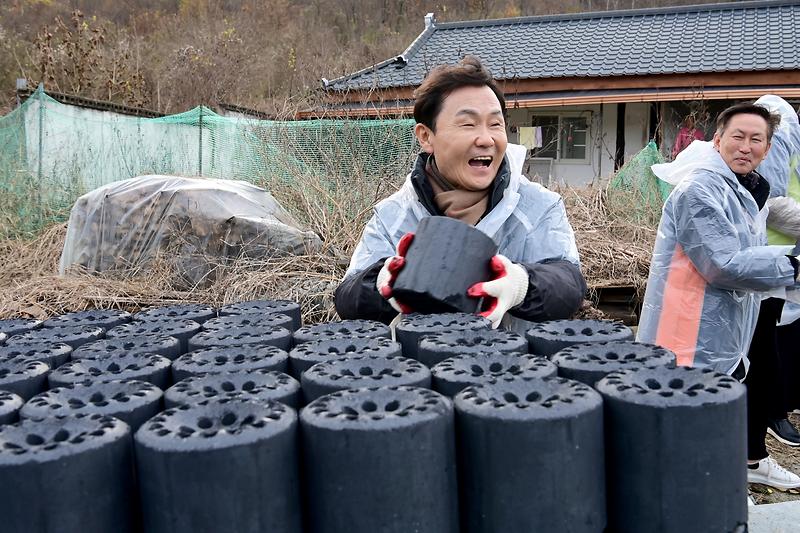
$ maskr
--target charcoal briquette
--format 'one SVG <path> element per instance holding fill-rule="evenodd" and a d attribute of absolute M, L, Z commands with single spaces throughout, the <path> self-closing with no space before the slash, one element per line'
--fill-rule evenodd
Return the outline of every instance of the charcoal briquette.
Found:
<path fill-rule="evenodd" d="M 0 390 L 0 425 L 10 424 L 17 421 L 19 411 L 25 402 L 19 395 L 4 390 Z"/>
<path fill-rule="evenodd" d="M 340 390 L 371 387 L 410 386 L 430 388 L 431 374 L 429 369 L 417 361 L 399 356 L 354 356 L 334 359 L 315 364 L 301 375 L 301 384 L 305 401 L 310 402 L 321 396 Z"/>
<path fill-rule="evenodd" d="M 294 321 L 289 315 L 279 313 L 258 314 L 254 314 L 229 315 L 223 316 L 206 321 L 204 324 L 204 330 L 228 330 L 233 328 L 250 327 L 282 327 L 292 331 Z"/>
<path fill-rule="evenodd" d="M 291 375 L 297 379 L 301 377 L 302 373 L 317 363 L 342 357 L 361 356 L 380 356 L 385 357 L 402 355 L 402 349 L 400 344 L 384 337 L 368 338 L 335 337 L 328 339 L 308 342 L 297 345 L 289 353 L 289 368 Z"/>
<path fill-rule="evenodd" d="M 167 410 L 148 421 L 135 434 L 137 468 L 143 512 L 143 529 L 149 533 L 215 533 L 225 531 L 241 533 L 259 533 L 269 531 L 292 533 L 301 533 L 301 516 L 297 448 L 297 416 L 294 410 L 278 402 L 232 401 L 224 404 L 212 402 L 194 407 L 183 406 Z"/>
<path fill-rule="evenodd" d="M 477 315 L 465 313 L 451 313 L 428 315 L 413 313 L 403 316 L 396 328 L 396 339 L 402 346 L 404 356 L 419 360 L 419 343 L 423 337 L 433 334 L 471 330 L 489 330 L 492 324 L 484 317 Z"/>
<path fill-rule="evenodd" d="M 222 374 L 209 374 L 188 377 L 180 381 L 165 391 L 164 399 L 166 409 L 183 405 L 192 406 L 208 401 L 250 400 L 259 402 L 278 401 L 296 409 L 300 405 L 300 385 L 298 381 L 283 372 L 263 368 L 259 369 L 240 371 Z"/>
<path fill-rule="evenodd" d="M 217 312 L 213 307 L 202 304 L 179 304 L 175 305 L 154 307 L 142 310 L 134 315 L 134 320 L 148 322 L 158 322 L 162 323 L 169 322 L 176 320 L 191 320 L 202 325 L 208 320 L 217 316 Z"/>
<path fill-rule="evenodd" d="M 127 354 L 126 355 L 99 357 L 92 359 L 81 359 L 68 362 L 51 372 L 48 377 L 50 388 L 79 383 L 92 383 L 116 380 L 139 380 L 149 382 L 164 391 L 170 384 L 170 371 L 171 361 L 163 356 L 152 354 Z"/>
<path fill-rule="evenodd" d="M 136 497 L 130 427 L 115 418 L 94 414 L 40 420 L 26 419 L 17 423 L 0 427 L 0 502 L 3 533 L 126 533 L 136 531 Z"/>
<path fill-rule="evenodd" d="M 202 331 L 188 340 L 189 351 L 212 347 L 221 347 L 247 345 L 268 345 L 287 351 L 291 349 L 292 343 L 292 332 L 286 328 L 278 326 L 255 325 L 251 326 L 243 326 L 222 330 L 218 329 Z"/>
<path fill-rule="evenodd" d="M 222 306 L 219 311 L 220 316 L 247 314 L 260 314 L 279 313 L 287 315 L 291 317 L 293 321 L 292 331 L 296 330 L 302 326 L 301 313 L 301 308 L 299 304 L 295 302 L 287 300 L 252 300 L 233 303 Z"/>
<path fill-rule="evenodd" d="M 596 533 L 604 531 L 606 521 L 602 399 L 598 393 L 581 383 L 556 377 L 534 378 L 518 376 L 466 388 L 455 396 L 462 531 L 471 533 L 586 532 Z"/>
<path fill-rule="evenodd" d="M 28 343 L 16 343 L 12 345 L 4 346 L 0 347 L 0 360 L 10 359 L 17 357 L 21 357 L 34 360 L 40 360 L 46 362 L 51 368 L 55 368 L 68 361 L 73 350 L 69 345 L 61 343 L 54 343 L 35 341 Z"/>
<path fill-rule="evenodd" d="M 71 353 L 71 359 L 75 360 L 82 359 L 93 359 L 101 357 L 114 357 L 126 355 L 151 354 L 157 354 L 173 360 L 179 356 L 181 351 L 180 342 L 174 337 L 165 335 L 147 334 L 126 336 L 110 337 L 82 345 Z"/>
<path fill-rule="evenodd" d="M 149 322 L 137 321 L 122 325 L 112 329 L 107 332 L 107 337 L 111 338 L 155 335 L 160 336 L 169 336 L 177 339 L 180 344 L 180 353 L 183 354 L 189 351 L 189 339 L 200 331 L 203 327 L 195 321 L 184 319 L 178 319 L 166 322 L 152 321 Z"/>
<path fill-rule="evenodd" d="M 43 328 L 60 327 L 95 326 L 108 330 L 132 320 L 132 315 L 125 311 L 111 309 L 106 310 L 90 310 L 67 313 L 47 319 L 42 324 Z"/>
<path fill-rule="evenodd" d="M 747 470 L 746 389 L 732 377 L 714 372 L 709 368 L 662 367 L 625 370 L 612 373 L 597 382 L 596 387 L 604 399 L 608 483 L 607 487 L 609 530 L 621 533 L 665 533 L 693 531 L 747 531 Z"/>
<path fill-rule="evenodd" d="M 388 326 L 380 322 L 371 320 L 343 320 L 321 323 L 312 325 L 304 326 L 295 331 L 293 335 L 294 344 L 298 345 L 303 343 L 341 337 L 352 338 L 391 338 L 391 332 Z"/>
<path fill-rule="evenodd" d="M 553 355 L 551 359 L 558 367 L 558 376 L 576 380 L 591 386 L 611 372 L 642 367 L 676 366 L 676 355 L 669 350 L 656 345 L 631 341 L 609 341 L 605 342 L 577 344 L 567 347 Z"/>
<path fill-rule="evenodd" d="M 105 329 L 99 326 L 85 325 L 80 325 L 76 326 L 56 326 L 32 330 L 10 337 L 5 345 L 41 343 L 61 343 L 69 345 L 73 350 L 82 345 L 99 339 L 105 337 Z"/>
<path fill-rule="evenodd" d="M 528 343 L 524 336 L 510 331 L 489 329 L 490 330 L 477 330 L 449 331 L 428 335 L 420 340 L 417 352 L 418 360 L 430 368 L 447 359 L 454 356 L 469 354 L 506 353 L 528 353 Z"/>
<path fill-rule="evenodd" d="M 180 357 L 173 362 L 172 371 L 175 384 L 189 377 L 205 374 L 226 374 L 234 372 L 248 371 L 260 369 L 273 370 L 284 372 L 288 369 L 288 354 L 285 350 L 269 345 L 247 344 L 248 345 L 212 346 L 192 351 Z"/>
<path fill-rule="evenodd" d="M 458 522 L 453 413 L 452 402 L 434 391 L 413 387 L 381 387 L 342 391 L 323 396 L 303 409 L 300 416 L 306 494 L 304 498 L 307 532 L 312 533 L 455 533 L 459 531 Z"/>
<path fill-rule="evenodd" d="M 46 389 L 47 377 L 51 369 L 45 361 L 20 357 L 0 360 L 0 389 L 16 394 L 26 400 Z"/>
<path fill-rule="evenodd" d="M 432 388 L 445 396 L 452 397 L 465 388 L 494 380 L 500 378 L 517 376 L 542 378 L 555 376 L 557 372 L 557 366 L 544 357 L 511 352 L 513 353 L 477 353 L 455 356 L 445 360 L 435 366 L 431 369 L 432 379 Z"/>
<path fill-rule="evenodd" d="M 497 244 L 487 235 L 473 226 L 449 217 L 435 216 L 423 218 L 418 225 L 414 238 L 407 252 L 405 264 L 398 274 L 392 289 L 393 296 L 416 312 L 427 313 L 449 313 L 453 312 L 474 313 L 479 311 L 480 299 L 468 296 L 467 291 L 473 284 L 491 280 L 494 276 L 490 267 L 490 260 L 498 252 Z"/>
<path fill-rule="evenodd" d="M 112 416 L 127 423 L 134 432 L 145 422 L 161 410 L 163 391 L 149 382 L 134 380 L 113 380 L 106 382 L 63 385 L 39 394 L 27 401 L 19 413 L 22 418 L 40 418 L 71 416 L 78 414 L 98 414 Z"/>
<path fill-rule="evenodd" d="M 42 320 L 32 319 L 5 319 L 0 321 L 0 333 L 4 333 L 9 337 L 32 330 L 41 328 Z"/>
<path fill-rule="evenodd" d="M 633 331 L 622 323 L 606 320 L 556 320 L 538 323 L 528 330 L 526 335 L 529 345 L 529 353 L 550 357 L 557 352 L 569 346 L 580 343 L 601 342 L 619 340 L 633 340 Z"/>

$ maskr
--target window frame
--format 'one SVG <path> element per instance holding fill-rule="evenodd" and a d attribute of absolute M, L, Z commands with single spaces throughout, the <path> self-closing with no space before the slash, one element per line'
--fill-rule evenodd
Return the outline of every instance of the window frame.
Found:
<path fill-rule="evenodd" d="M 574 111 L 564 111 L 546 110 L 544 109 L 530 113 L 528 123 L 533 126 L 536 117 L 558 117 L 558 133 L 556 137 L 556 158 L 552 158 L 554 163 L 565 164 L 588 164 L 591 162 L 592 152 L 591 134 L 592 130 L 594 112 L 592 110 Z M 585 118 L 587 124 L 586 131 L 586 142 L 584 154 L 584 158 L 562 158 L 562 144 L 561 139 L 564 126 L 563 125 L 565 118 Z M 541 159 L 541 155 L 532 156 L 529 151 L 527 158 L 535 157 Z"/>

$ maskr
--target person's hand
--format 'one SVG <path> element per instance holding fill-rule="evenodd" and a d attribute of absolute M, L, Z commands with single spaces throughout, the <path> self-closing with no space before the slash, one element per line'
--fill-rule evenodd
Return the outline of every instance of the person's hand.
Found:
<path fill-rule="evenodd" d="M 398 243 L 395 255 L 386 259 L 383 266 L 377 275 L 376 286 L 382 297 L 386 299 L 391 306 L 400 313 L 405 314 L 412 312 L 409 307 L 397 301 L 392 294 L 392 288 L 398 273 L 402 269 L 405 264 L 405 256 L 410 245 L 414 237 L 414 233 L 405 233 Z"/>
<path fill-rule="evenodd" d="M 520 304 L 524 300 L 528 287 L 528 274 L 525 268 L 510 261 L 507 257 L 497 254 L 490 261 L 490 266 L 495 275 L 492 281 L 476 283 L 468 289 L 468 295 L 474 297 L 481 297 L 488 298 L 489 306 L 479 314 L 487 318 L 492 324 L 492 328 L 497 328 L 502 318 L 508 310 Z"/>

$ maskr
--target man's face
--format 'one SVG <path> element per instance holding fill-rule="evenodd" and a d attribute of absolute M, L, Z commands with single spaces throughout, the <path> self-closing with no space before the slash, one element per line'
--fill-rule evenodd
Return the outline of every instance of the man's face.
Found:
<path fill-rule="evenodd" d="M 755 169 L 765 157 L 771 144 L 767 141 L 768 126 L 766 121 L 758 115 L 746 113 L 741 113 L 732 116 L 722 134 L 716 133 L 713 142 L 715 147 L 725 162 L 734 173 L 741 175 L 747 174 Z"/>
<path fill-rule="evenodd" d="M 507 139 L 504 120 L 499 100 L 488 86 L 464 87 L 455 90 L 444 99 L 439 113 L 435 120 L 435 132 L 423 124 L 416 124 L 415 132 L 422 148 L 426 152 L 434 155 L 439 172 L 456 188 L 475 191 L 487 189 L 494 179 L 501 164 L 507 147 Z"/>

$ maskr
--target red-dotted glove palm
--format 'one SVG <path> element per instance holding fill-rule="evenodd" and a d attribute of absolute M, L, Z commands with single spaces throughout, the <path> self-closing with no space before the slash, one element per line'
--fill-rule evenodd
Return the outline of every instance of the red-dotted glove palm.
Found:
<path fill-rule="evenodd" d="M 386 299 L 391 306 L 400 313 L 405 314 L 412 312 L 409 307 L 397 301 L 392 294 L 392 287 L 399 272 L 405 264 L 405 256 L 410 245 L 414 237 L 414 233 L 405 233 L 398 243 L 395 256 L 387 258 L 377 276 L 376 285 L 378 290 L 382 297 Z"/>
<path fill-rule="evenodd" d="M 502 255 L 495 255 L 490 261 L 490 266 L 496 277 L 492 281 L 476 283 L 468 289 L 468 295 L 474 297 L 483 297 L 488 299 L 488 306 L 480 314 L 488 319 L 492 324 L 492 328 L 497 328 L 506 312 L 510 309 L 522 303 L 527 293 L 528 285 L 528 274 L 525 268 L 512 262 L 506 257 Z"/>

